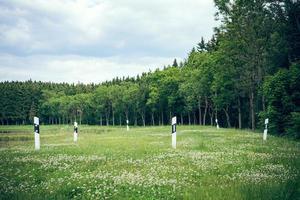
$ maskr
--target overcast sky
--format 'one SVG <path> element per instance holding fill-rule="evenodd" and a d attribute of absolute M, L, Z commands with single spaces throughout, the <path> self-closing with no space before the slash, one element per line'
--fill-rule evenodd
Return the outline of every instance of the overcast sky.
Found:
<path fill-rule="evenodd" d="M 213 28 L 218 24 L 214 19 L 215 10 L 213 0 L 90 0 L 53 0 L 49 1 L 41 0 L 0 0 L 0 81 L 9 80 L 34 80 L 75 83 L 80 82 L 86 83 L 110 80 L 114 77 L 132 76 L 171 64 L 175 58 L 182 60 L 186 57 L 191 48 L 197 44 L 202 36 L 206 39 L 210 38 L 213 33 Z"/>

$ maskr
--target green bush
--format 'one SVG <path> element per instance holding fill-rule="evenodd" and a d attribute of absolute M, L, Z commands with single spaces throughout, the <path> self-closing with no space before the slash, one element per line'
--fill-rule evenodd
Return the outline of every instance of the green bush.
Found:
<path fill-rule="evenodd" d="M 300 139 L 300 112 L 292 112 L 291 115 L 291 120 L 290 125 L 287 131 L 288 133 L 288 135 L 290 135 L 296 138 L 296 139 Z"/>
<path fill-rule="evenodd" d="M 264 83 L 263 88 L 263 93 L 265 96 L 267 107 L 266 111 L 260 113 L 261 120 L 264 120 L 261 118 L 269 118 L 270 120 L 269 129 L 270 133 L 278 135 L 290 135 L 294 137 L 299 138 L 299 133 L 300 119 L 299 115 L 300 107 L 300 65 L 298 64 L 293 64 L 289 70 L 285 69 L 280 70 L 272 76 L 268 77 Z"/>

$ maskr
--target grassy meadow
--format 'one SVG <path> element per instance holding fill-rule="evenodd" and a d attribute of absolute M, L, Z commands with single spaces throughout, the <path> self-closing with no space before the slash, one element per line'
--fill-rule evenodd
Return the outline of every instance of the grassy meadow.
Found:
<path fill-rule="evenodd" d="M 171 127 L 136 127 L 127 132 L 125 127 L 80 126 L 78 142 L 73 143 L 73 126 L 56 126 L 40 126 L 41 138 L 41 151 L 34 151 L 34 141 L 33 126 L 0 126 L 0 199 L 250 199 L 300 199 L 300 142 L 284 138 L 269 136 L 266 142 L 262 142 L 262 134 L 232 129 L 221 129 L 205 126 L 177 126 L 177 149 L 171 149 Z"/>

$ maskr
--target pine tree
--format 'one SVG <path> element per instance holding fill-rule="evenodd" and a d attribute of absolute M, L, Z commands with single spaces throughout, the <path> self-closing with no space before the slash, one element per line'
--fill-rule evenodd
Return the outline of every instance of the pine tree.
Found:
<path fill-rule="evenodd" d="M 174 67 L 178 67 L 178 64 L 176 58 L 175 58 L 172 65 Z"/>

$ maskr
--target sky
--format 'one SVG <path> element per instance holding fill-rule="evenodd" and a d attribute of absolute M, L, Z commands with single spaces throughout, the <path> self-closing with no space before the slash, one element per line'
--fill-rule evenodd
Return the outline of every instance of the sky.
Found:
<path fill-rule="evenodd" d="M 213 28 L 219 25 L 214 16 L 215 10 L 213 0 L 104 0 L 0 0 L 0 81 L 7 81 L 17 80 L 22 81 L 29 80 L 76 83 L 99 83 L 116 77 L 131 76 L 154 70 L 173 63 L 174 57 L 179 61 L 184 60 L 191 49 L 199 42 L 202 36 L 207 40 L 212 37 Z"/>

